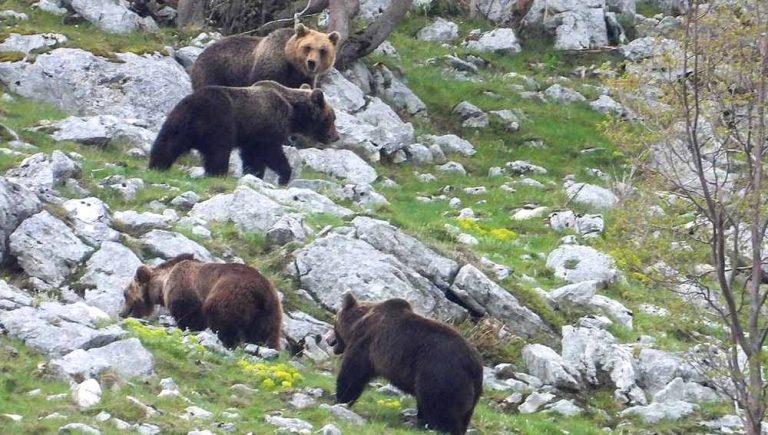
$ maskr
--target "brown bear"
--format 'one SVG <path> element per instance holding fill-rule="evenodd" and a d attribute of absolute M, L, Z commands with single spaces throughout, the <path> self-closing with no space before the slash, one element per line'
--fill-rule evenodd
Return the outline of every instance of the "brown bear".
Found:
<path fill-rule="evenodd" d="M 181 100 L 167 117 L 151 149 L 149 164 L 149 169 L 168 170 L 177 158 L 191 149 L 196 149 L 202 154 L 206 175 L 226 175 L 231 150 L 238 147 L 243 163 L 243 172 L 263 178 L 266 166 L 275 171 L 279 175 L 278 183 L 284 186 L 290 179 L 292 171 L 282 147 L 292 133 L 299 133 L 326 144 L 337 141 L 339 137 L 335 127 L 335 114 L 333 109 L 325 100 L 323 92 L 319 89 L 311 90 L 305 85 L 300 89 L 292 89 L 271 81 L 263 81 L 247 87 L 208 86 L 197 91 Z"/>
<path fill-rule="evenodd" d="M 348 292 L 344 297 L 341 310 L 337 314 L 332 335 L 328 337 L 327 343 L 334 347 L 334 352 L 343 356 L 337 380 L 336 399 L 338 403 L 352 403 L 357 400 L 369 382 L 376 376 L 383 376 L 399 389 L 416 397 L 419 425 L 450 434 L 465 434 L 475 407 L 482 392 L 483 370 L 481 355 L 458 332 L 449 326 L 417 315 L 405 299 L 392 299 L 379 303 L 360 303 Z"/>
<path fill-rule="evenodd" d="M 247 86 L 262 80 L 273 80 L 292 88 L 296 88 L 305 83 L 315 89 L 318 76 L 328 71 L 335 62 L 336 47 L 341 38 L 339 32 L 323 33 L 310 29 L 299 23 L 294 29 L 277 29 L 265 37 L 241 36 L 231 36 L 216 42 L 205 49 L 194 63 L 190 73 L 194 90 L 213 85 L 236 87 Z"/>
<path fill-rule="evenodd" d="M 204 263 L 197 260 L 190 254 L 182 254 L 155 267 L 142 265 L 137 270 L 134 278 L 124 290 L 125 301 L 119 316 L 123 318 L 130 316 L 142 318 L 152 314 L 156 305 L 163 305 L 168 309 L 180 328 L 198 331 L 210 327 L 226 347 L 232 348 L 243 341 L 267 346 L 280 350 L 282 313 L 281 302 L 273 285 L 254 268 L 239 264 Z"/>

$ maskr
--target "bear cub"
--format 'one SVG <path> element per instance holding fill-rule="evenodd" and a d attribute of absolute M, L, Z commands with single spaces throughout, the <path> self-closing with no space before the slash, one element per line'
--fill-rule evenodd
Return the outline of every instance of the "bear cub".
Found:
<path fill-rule="evenodd" d="M 282 307 L 277 291 L 271 283 L 254 268 L 239 264 L 204 263 L 194 259 L 193 254 L 182 254 L 155 267 L 143 265 L 137 268 L 134 278 L 124 290 L 125 301 L 119 316 L 123 318 L 130 316 L 141 318 L 150 316 L 154 311 L 155 305 L 163 305 L 170 311 L 179 328 L 200 331 L 208 327 L 217 334 L 222 343 L 229 348 L 233 348 L 243 341 L 266 346 L 279 350 L 281 341 Z"/>
<path fill-rule="evenodd" d="M 337 314 L 332 335 L 326 340 L 336 354 L 343 354 L 340 370 L 337 378 L 336 399 L 338 403 L 352 403 L 358 399 L 370 380 L 378 376 L 384 377 L 399 389 L 416 397 L 419 426 L 452 434 L 465 434 L 482 391 L 483 371 L 481 356 L 457 331 L 445 324 L 425 318 L 413 312 L 411 305 L 403 299 L 392 299 L 379 303 L 360 303 L 348 292 L 344 297 L 341 310 Z"/>
<path fill-rule="evenodd" d="M 233 87 L 211 86 L 200 89 L 182 99 L 168 115 L 151 149 L 149 164 L 149 169 L 166 170 L 183 154 L 192 149 L 199 151 L 203 158 L 206 175 L 226 175 L 231 151 L 238 147 L 243 164 L 243 172 L 263 178 L 266 166 L 275 171 L 279 177 L 278 182 L 282 185 L 287 184 L 291 176 L 292 170 L 282 148 L 291 134 L 298 133 L 325 144 L 336 142 L 339 138 L 335 125 L 335 112 L 327 102 L 321 89 L 310 90 L 305 84 L 301 89 L 291 89 L 271 81 L 262 81 L 248 87 Z"/>
<path fill-rule="evenodd" d="M 194 63 L 190 72 L 194 90 L 213 85 L 236 87 L 248 86 L 260 80 L 272 80 L 292 88 L 296 88 L 305 83 L 315 88 L 318 77 L 329 70 L 335 62 L 336 48 L 341 38 L 339 32 L 332 32 L 327 34 L 310 29 L 298 23 L 295 29 L 277 29 L 265 37 L 241 36 L 232 36 L 224 38 L 207 47 Z"/>

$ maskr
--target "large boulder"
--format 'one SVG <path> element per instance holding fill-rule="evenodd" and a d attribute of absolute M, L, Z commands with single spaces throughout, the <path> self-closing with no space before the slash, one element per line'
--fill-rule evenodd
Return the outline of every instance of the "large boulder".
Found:
<path fill-rule="evenodd" d="M 128 248 L 118 243 L 112 242 L 104 242 L 99 250 L 93 254 L 86 264 L 85 273 L 79 282 L 86 287 L 84 298 L 87 303 L 99 308 L 112 317 L 117 317 L 124 301 L 123 290 L 132 281 L 137 269 L 142 263 L 138 257 Z"/>
<path fill-rule="evenodd" d="M 523 19 L 523 26 L 529 28 L 542 28 L 555 37 L 555 49 L 566 50 L 581 50 L 605 46 L 609 44 L 606 22 L 606 11 L 605 0 L 534 0 L 533 4 Z"/>
<path fill-rule="evenodd" d="M 67 178 L 79 177 L 81 170 L 81 166 L 61 151 L 57 150 L 51 153 L 50 156 L 44 153 L 37 153 L 24 159 L 18 166 L 7 171 L 6 176 L 8 179 L 24 186 L 31 190 L 35 191 L 39 196 L 44 198 L 49 195 L 56 195 L 51 190 L 55 186 L 61 185 Z"/>
<path fill-rule="evenodd" d="M 449 291 L 465 305 L 478 314 L 488 314 L 510 326 L 515 334 L 531 338 L 545 336 L 550 336 L 554 333 L 539 316 L 523 305 L 508 291 L 501 287 L 472 265 L 465 265 L 459 270 Z"/>
<path fill-rule="evenodd" d="M 0 177 L 0 264 L 2 264 L 7 260 L 8 242 L 8 238 L 23 220 L 39 212 L 42 208 L 42 204 L 33 192 L 22 186 L 3 177 Z"/>
<path fill-rule="evenodd" d="M 682 401 L 673 401 L 671 402 L 658 402 L 645 406 L 634 406 L 626 409 L 620 413 L 621 417 L 637 416 L 646 424 L 654 424 L 663 420 L 676 421 L 686 417 L 696 412 L 699 408 L 697 405 Z"/>
<path fill-rule="evenodd" d="M 575 245 L 562 245 L 551 252 L 547 258 L 546 266 L 554 272 L 556 276 L 572 283 L 577 283 L 587 281 L 594 281 L 600 286 L 605 286 L 617 282 L 620 277 L 620 273 L 611 257 L 601 253 L 591 247 Z"/>
<path fill-rule="evenodd" d="M 119 240 L 120 236 L 119 232 L 111 228 L 111 219 L 108 206 L 102 201 L 94 196 L 82 199 L 73 199 L 65 201 L 62 205 L 68 216 L 76 234 L 84 240 L 93 245 L 97 246 L 106 241 L 115 241 Z"/>
<path fill-rule="evenodd" d="M 56 286 L 62 283 L 92 252 L 93 248 L 85 244 L 61 221 L 46 211 L 41 211 L 23 222 L 10 236 L 10 252 L 17 260 L 22 269 L 31 277 L 37 278 L 50 285 Z"/>
<path fill-rule="evenodd" d="M 130 9 L 127 0 L 64 0 L 64 3 L 68 5 L 73 9 L 81 16 L 105 32 L 121 34 L 130 33 L 139 30 L 144 30 L 153 31 L 158 29 L 157 25 L 151 17 L 141 17 Z"/>
<path fill-rule="evenodd" d="M 701 403 L 719 401 L 721 398 L 714 389 L 702 385 L 695 382 L 685 382 L 682 378 L 677 377 L 661 390 L 653 395 L 653 402 L 665 402 L 684 401 L 694 403 Z"/>
<path fill-rule="evenodd" d="M 216 259 L 206 248 L 191 240 L 179 233 L 165 230 L 152 230 L 141 237 L 140 240 L 144 248 L 154 255 L 164 259 L 169 259 L 182 254 L 193 254 L 196 259 L 206 262 L 212 262 Z"/>
<path fill-rule="evenodd" d="M 33 302 L 32 298 L 26 293 L 10 285 L 4 280 L 0 279 L 0 310 L 11 310 L 27 306 L 31 306 Z"/>
<path fill-rule="evenodd" d="M 288 270 L 299 280 L 300 287 L 308 291 L 325 307 L 334 311 L 340 308 L 343 294 L 350 290 L 358 299 L 378 302 L 395 297 L 404 298 L 410 302 L 418 313 L 444 319 L 461 319 L 466 317 L 466 312 L 460 307 L 450 302 L 442 291 L 414 269 L 404 264 L 392 255 L 381 252 L 365 241 L 347 237 L 337 234 L 332 234 L 315 241 L 293 254 L 294 259 Z"/>
<path fill-rule="evenodd" d="M 53 139 L 60 141 L 72 141 L 88 145 L 103 147 L 107 146 L 111 143 L 118 142 L 139 148 L 148 153 L 156 137 L 156 133 L 148 130 L 144 121 L 133 119 L 122 119 L 112 115 L 96 115 L 83 117 L 71 116 L 62 120 L 53 122 L 49 125 L 43 128 L 47 131 L 51 131 Z"/>
<path fill-rule="evenodd" d="M 457 38 L 458 38 L 458 25 L 452 22 L 439 17 L 434 20 L 434 22 L 418 31 L 416 38 L 420 40 L 435 42 L 449 42 Z"/>
<path fill-rule="evenodd" d="M 18 52 L 26 54 L 38 49 L 52 47 L 66 43 L 68 39 L 65 35 L 52 33 L 24 35 L 12 33 L 0 43 L 0 53 L 7 52 Z"/>
<path fill-rule="evenodd" d="M 644 393 L 637 384 L 640 377 L 639 369 L 636 364 L 631 349 L 627 346 L 618 344 L 614 336 L 607 331 L 595 328 L 564 326 L 562 330 L 562 356 L 565 361 L 581 373 L 585 382 L 594 387 L 611 385 L 615 389 L 614 396 L 619 402 L 632 405 L 644 405 L 647 401 Z"/>
<path fill-rule="evenodd" d="M 569 200 L 575 203 L 584 205 L 594 209 L 603 210 L 613 209 L 618 202 L 618 197 L 608 189 L 599 186 L 583 183 L 579 183 L 567 182 L 564 186 Z"/>
<path fill-rule="evenodd" d="M 427 108 L 423 101 L 384 65 L 379 65 L 372 73 L 372 78 L 371 83 L 373 88 L 373 92 L 398 112 L 405 112 L 413 116 L 422 114 L 426 114 Z"/>
<path fill-rule="evenodd" d="M 376 170 L 355 154 L 349 150 L 321 149 L 310 148 L 300 150 L 301 157 L 304 159 L 305 165 L 313 170 L 324 173 L 343 180 L 353 184 L 371 184 L 376 180 L 377 176 Z"/>
<path fill-rule="evenodd" d="M 412 268 L 431 281 L 439 288 L 446 290 L 450 287 L 459 269 L 458 264 L 454 261 L 444 257 L 438 254 L 418 240 L 404 233 L 386 221 L 378 220 L 366 217 L 357 217 L 350 223 L 356 228 L 356 237 L 370 244 L 379 251 L 393 255 L 403 263 Z"/>
<path fill-rule="evenodd" d="M 390 155 L 414 142 L 414 130 L 412 124 L 403 122 L 391 107 L 378 98 L 374 96 L 364 109 L 355 115 L 357 119 L 372 127 L 367 139 L 371 143 L 378 149 L 386 155 Z"/>
<path fill-rule="evenodd" d="M 526 365 L 528 373 L 538 378 L 547 385 L 570 390 L 579 390 L 583 388 L 579 372 L 573 368 L 559 355 L 552 349 L 546 346 L 539 344 L 530 344 L 523 348 L 522 355 Z"/>
<path fill-rule="evenodd" d="M 130 380 L 134 378 L 147 378 L 153 374 L 154 366 L 154 359 L 151 353 L 144 348 L 136 337 L 110 343 L 105 346 L 93 348 L 88 350 L 78 349 L 50 362 L 49 369 L 53 374 L 62 379 L 98 378 L 101 373 L 108 369 L 124 380 Z"/>
<path fill-rule="evenodd" d="M 522 49 L 517 37 L 512 29 L 504 28 L 500 28 L 481 34 L 479 39 L 465 42 L 464 45 L 468 50 L 479 52 L 489 52 L 503 54 L 518 54 Z"/>
<path fill-rule="evenodd" d="M 94 328 L 90 319 L 82 319 L 82 308 L 70 310 L 68 305 L 60 305 L 56 310 L 52 304 L 45 309 L 38 309 L 30 307 L 22 307 L 16 310 L 0 312 L 0 323 L 7 332 L 8 336 L 21 341 L 26 345 L 49 356 L 61 356 L 78 349 L 87 349 L 103 346 L 121 338 L 126 334 L 120 327 L 113 325 L 102 328 Z M 86 323 L 81 323 L 85 320 L 90 320 Z"/>
<path fill-rule="evenodd" d="M 285 208 L 269 197 L 246 186 L 238 186 L 233 194 L 219 194 L 205 201 L 195 204 L 189 212 L 189 216 L 208 222 L 232 222 L 240 231 L 264 233 L 272 227 L 286 212 Z"/>
<path fill-rule="evenodd" d="M 92 115 L 107 114 L 126 119 L 138 118 L 146 120 L 150 129 L 158 130 L 168 112 L 174 107 L 176 103 L 191 92 L 191 82 L 183 67 L 171 57 L 156 55 L 138 55 L 131 53 L 116 53 L 119 62 L 111 61 L 80 49 L 59 48 L 38 56 L 32 63 L 24 61 L 0 63 L 0 81 L 12 91 L 22 96 L 50 103 L 64 111 L 79 115 Z"/>

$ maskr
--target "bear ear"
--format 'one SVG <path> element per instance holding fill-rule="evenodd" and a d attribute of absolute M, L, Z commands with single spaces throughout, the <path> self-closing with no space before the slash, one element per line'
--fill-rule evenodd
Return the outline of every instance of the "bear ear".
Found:
<path fill-rule="evenodd" d="M 337 46 L 341 39 L 341 36 L 339 32 L 335 31 L 333 31 L 327 35 L 329 39 L 334 46 Z"/>
<path fill-rule="evenodd" d="M 348 291 L 344 294 L 343 298 L 342 309 L 345 310 L 353 307 L 357 305 L 357 301 L 354 296 L 350 291 Z"/>
<path fill-rule="evenodd" d="M 305 83 L 303 83 L 300 87 L 299 89 L 304 90 L 312 90 L 312 88 L 309 84 Z"/>
<path fill-rule="evenodd" d="M 295 27 L 295 35 L 298 37 L 302 37 L 308 34 L 309 33 L 309 29 L 301 23 L 297 23 Z"/>
<path fill-rule="evenodd" d="M 316 105 L 322 107 L 325 105 L 325 101 L 323 92 L 319 89 L 316 89 L 312 91 L 311 96 L 311 101 Z"/>
<path fill-rule="evenodd" d="M 150 281 L 152 275 L 152 271 L 147 265 L 142 265 L 137 268 L 135 278 L 139 283 L 144 284 Z"/>

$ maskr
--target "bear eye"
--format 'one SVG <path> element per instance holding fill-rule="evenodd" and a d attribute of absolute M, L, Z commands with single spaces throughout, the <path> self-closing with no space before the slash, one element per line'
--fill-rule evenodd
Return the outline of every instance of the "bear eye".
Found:
<path fill-rule="evenodd" d="M 327 53 L 327 49 L 323 48 L 321 49 L 320 50 L 320 54 L 321 56 L 325 56 Z"/>
<path fill-rule="evenodd" d="M 311 47 L 307 46 L 303 46 L 305 47 L 303 49 L 305 54 L 307 54 L 311 51 Z"/>

